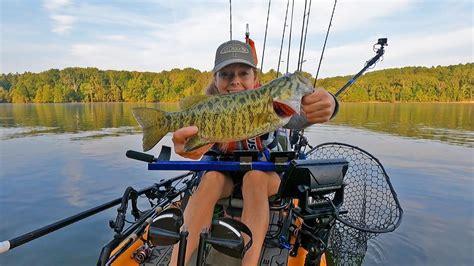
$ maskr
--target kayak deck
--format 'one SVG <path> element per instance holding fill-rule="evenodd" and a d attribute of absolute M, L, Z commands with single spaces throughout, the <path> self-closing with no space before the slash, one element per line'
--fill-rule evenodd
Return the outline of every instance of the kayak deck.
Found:
<path fill-rule="evenodd" d="M 304 258 L 306 254 L 302 248 L 299 249 L 298 256 L 293 258 L 289 256 L 289 250 L 280 246 L 277 239 L 266 239 L 262 251 L 259 265 L 303 265 L 301 258 L 304 263 Z M 150 257 L 142 266 L 166 266 L 170 263 L 173 246 L 166 246 L 164 247 L 158 246 L 154 248 Z M 208 251 L 205 265 L 217 265 L 236 266 L 241 265 L 241 259 L 231 257 L 217 251 L 211 247 Z M 278 222 L 279 216 L 277 212 L 272 212 L 270 224 L 274 224 Z M 195 251 L 191 259 L 189 265 L 196 265 L 196 260 L 197 254 Z M 324 263 L 319 265 L 325 265 Z"/>
<path fill-rule="evenodd" d="M 154 247 L 151 255 L 149 259 L 144 263 L 140 265 L 144 266 L 168 266 L 171 260 L 172 248 L 172 246 L 157 246 L 155 247 Z"/>

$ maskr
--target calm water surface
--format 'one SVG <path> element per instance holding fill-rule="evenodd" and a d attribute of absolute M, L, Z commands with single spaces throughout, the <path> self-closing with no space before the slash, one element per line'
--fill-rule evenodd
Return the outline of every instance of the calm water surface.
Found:
<path fill-rule="evenodd" d="M 404 211 L 403 224 L 394 232 L 382 235 L 369 242 L 364 265 L 474 265 L 474 218 L 473 214 L 474 190 L 474 104 L 353 104 L 343 103 L 338 117 L 330 123 L 309 128 L 306 133 L 313 145 L 334 141 L 352 144 L 367 150 L 380 160 L 389 174 Z M 165 177 L 162 173 L 147 171 L 145 164 L 126 159 L 124 152 L 129 149 L 141 150 L 141 133 L 130 113 L 131 108 L 139 104 L 40 104 L 22 105 L 0 104 L 0 241 L 6 240 L 121 196 L 127 185 L 139 190 Z M 107 221 L 115 218 L 116 208 L 111 209 L 0 255 L 0 265 L 95 265 L 102 246 L 113 237 Z M 171 139 L 167 136 L 160 144 L 169 144 Z M 158 154 L 159 146 L 151 151 Z"/>

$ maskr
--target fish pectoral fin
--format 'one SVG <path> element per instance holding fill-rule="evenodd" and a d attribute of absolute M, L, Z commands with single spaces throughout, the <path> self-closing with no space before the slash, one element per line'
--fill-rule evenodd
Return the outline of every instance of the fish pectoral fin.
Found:
<path fill-rule="evenodd" d="M 281 117 L 289 117 L 294 115 L 298 113 L 297 111 L 293 109 L 293 107 L 285 103 L 278 101 L 273 101 L 273 108 L 277 115 Z"/>
<path fill-rule="evenodd" d="M 205 95 L 193 95 L 184 98 L 180 100 L 179 105 L 180 109 L 183 109 L 188 108 L 198 103 L 211 97 L 213 96 Z"/>
<path fill-rule="evenodd" d="M 190 138 L 187 141 L 184 146 L 184 151 L 187 152 L 197 149 L 205 145 L 211 143 L 206 140 L 201 138 L 198 136 L 194 136 Z"/>

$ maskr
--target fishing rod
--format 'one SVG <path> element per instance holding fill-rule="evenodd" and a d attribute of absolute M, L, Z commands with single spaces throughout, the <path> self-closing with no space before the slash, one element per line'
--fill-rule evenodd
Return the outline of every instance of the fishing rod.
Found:
<path fill-rule="evenodd" d="M 116 199 L 82 212 L 35 230 L 19 236 L 12 239 L 0 242 L 0 253 L 3 253 L 50 233 L 67 226 L 82 220 L 86 218 L 108 209 L 121 203 L 123 198 L 121 197 Z M 190 175 L 192 173 L 187 173 L 182 175 L 175 177 L 171 179 L 165 180 L 159 183 L 149 187 L 141 190 L 137 192 L 137 196 L 148 193 L 158 187 L 166 187 L 170 185 L 175 181 L 176 181 Z"/>
<path fill-rule="evenodd" d="M 183 182 L 187 185 L 179 189 L 170 188 L 164 191 L 152 191 L 155 193 L 166 193 L 162 196 L 156 198 L 162 199 L 157 204 L 147 211 L 142 214 L 133 224 L 122 233 L 116 234 L 112 240 L 102 248 L 97 265 L 108 265 L 120 257 L 125 249 L 116 253 L 112 256 L 110 256 L 113 250 L 120 246 L 129 248 L 137 238 L 137 234 L 139 235 L 145 231 L 145 229 L 154 221 L 150 217 L 161 212 L 168 204 L 171 204 L 174 199 L 183 193 L 188 193 L 191 187 L 194 186 L 193 182 Z M 127 157 L 134 159 L 144 161 L 141 159 L 153 157 L 153 155 L 137 152 L 129 157 L 129 151 L 127 151 Z M 175 181 L 180 178 L 183 178 L 192 173 L 190 173 L 173 178 Z M 184 265 L 184 261 L 180 261 L 178 258 L 178 265 Z M 132 234 L 134 231 L 136 234 Z M 186 242 L 186 239 L 182 240 Z"/>
<path fill-rule="evenodd" d="M 268 25 L 270 10 L 271 4 L 271 0 L 269 0 L 268 6 L 267 17 L 265 30 L 264 41 L 262 53 L 261 67 L 260 70 L 263 74 L 263 64 L 264 60 L 265 50 L 267 35 Z"/>
<path fill-rule="evenodd" d="M 366 63 L 367 64 L 340 89 L 333 96 L 337 97 L 344 92 L 351 85 L 368 69 L 373 65 L 375 65 L 382 56 L 383 56 L 385 52 L 384 47 L 388 45 L 387 42 L 387 38 L 379 38 L 377 43 L 375 44 L 374 45 L 374 49 L 376 53 L 376 55 Z"/>
<path fill-rule="evenodd" d="M 294 8 L 294 0 L 292 0 L 292 7 L 290 23 L 290 29 L 289 34 L 288 47 L 287 60 L 286 73 L 290 72 L 289 71 L 289 65 L 291 45 L 292 32 Z"/>
<path fill-rule="evenodd" d="M 388 45 L 387 42 L 387 38 L 379 38 L 377 43 L 373 47 L 376 55 L 368 61 L 367 61 L 365 66 L 355 75 L 342 87 L 334 94 L 337 99 L 339 95 L 346 91 L 348 87 L 354 83 L 364 72 L 372 66 L 375 65 L 384 54 L 385 52 L 384 47 Z M 312 149 L 308 141 L 304 135 L 304 131 L 300 132 L 300 130 L 292 130 L 290 137 L 290 142 L 295 152 L 299 155 L 302 148 L 308 146 Z"/>
<path fill-rule="evenodd" d="M 229 0 L 229 16 L 230 26 L 229 24 L 230 28 L 230 40 L 232 40 L 232 4 L 231 0 Z"/>
<path fill-rule="evenodd" d="M 335 0 L 331 16 L 326 34 L 325 40 L 323 46 L 320 59 L 319 61 L 318 68 L 316 73 L 314 82 L 313 87 L 316 87 L 316 84 L 319 72 L 325 49 L 328 37 L 332 23 L 333 18 L 337 2 L 337 0 Z"/>
<path fill-rule="evenodd" d="M 303 147 L 310 146 L 309 143 L 304 135 L 304 130 L 292 130 L 290 134 L 290 143 L 292 147 L 296 152 L 297 154 L 301 154 L 301 150 Z M 314 82 L 313 87 L 316 88 L 316 83 L 321 64 L 327 41 L 331 26 L 337 2 L 337 0 L 335 0 L 331 15 L 322 50 L 320 59 L 318 64 L 318 68 L 316 74 Z M 300 67 L 300 63 L 298 59 L 298 65 L 297 70 L 301 70 Z M 307 25 L 309 22 L 309 16 L 310 10 L 308 14 Z M 306 37 L 307 31 L 306 32 L 304 38 L 304 42 L 306 42 Z M 303 17 L 303 19 L 303 29 L 305 22 Z M 306 0 L 305 2 L 305 13 L 306 11 Z M 304 45 L 303 47 L 303 56 L 304 54 Z M 300 47 L 300 55 L 301 53 L 301 45 Z M 311 0 L 310 2 L 310 9 L 311 7 Z M 305 29 L 307 30 L 308 24 Z M 303 38 L 303 32 L 301 36 Z M 302 61 L 301 63 L 301 69 L 302 67 Z M 303 61 L 303 59 L 300 60 Z M 291 34 L 290 37 L 291 39 Z M 300 155 L 303 156 L 305 155 Z"/>
<path fill-rule="evenodd" d="M 311 11 L 311 8 L 312 0 L 310 0 L 309 3 L 308 12 L 306 22 L 305 34 L 304 35 L 303 46 L 301 54 L 301 63 L 300 70 L 302 70 L 302 64 L 305 62 L 304 57 L 305 48 L 307 33 L 309 24 L 309 20 Z"/>
<path fill-rule="evenodd" d="M 278 78 L 280 67 L 282 51 L 284 40 L 285 33 L 287 25 L 287 20 L 289 4 L 289 0 L 287 0 L 287 4 L 286 8 L 285 17 L 283 28 L 283 30 L 281 42 L 280 50 L 279 54 L 278 65 L 277 69 L 276 78 Z"/>
<path fill-rule="evenodd" d="M 307 0 L 305 0 L 304 10 L 303 13 L 302 26 L 300 39 L 299 52 L 297 64 L 297 71 L 301 71 L 301 63 L 303 59 L 301 57 L 302 45 L 305 26 L 306 16 Z"/>

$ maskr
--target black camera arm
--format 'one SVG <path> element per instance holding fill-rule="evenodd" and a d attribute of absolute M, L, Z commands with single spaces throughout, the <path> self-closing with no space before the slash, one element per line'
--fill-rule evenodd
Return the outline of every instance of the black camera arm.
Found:
<path fill-rule="evenodd" d="M 383 56 L 385 52 L 384 47 L 389 44 L 387 44 L 387 38 L 379 38 L 377 43 L 375 44 L 374 45 L 374 50 L 376 51 L 376 55 L 371 59 L 367 62 L 363 69 L 361 70 L 354 76 L 340 89 L 334 94 L 337 97 L 341 94 L 351 85 L 368 69 L 373 65 L 378 62 L 379 59 Z"/>

